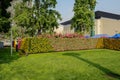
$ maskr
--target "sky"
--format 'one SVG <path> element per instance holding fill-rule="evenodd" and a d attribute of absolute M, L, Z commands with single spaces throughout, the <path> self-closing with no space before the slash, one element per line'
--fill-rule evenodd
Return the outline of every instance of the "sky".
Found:
<path fill-rule="evenodd" d="M 60 12 L 58 13 L 60 13 L 62 17 L 62 21 L 59 22 L 63 22 L 71 19 L 73 16 L 74 15 L 73 11 L 74 1 L 76 0 L 57 0 L 58 4 L 56 6 L 56 10 Z M 97 2 L 96 6 L 95 11 L 99 11 L 97 10 L 101 11 L 110 12 L 110 13 L 119 14 L 120 16 L 120 0 L 97 0 Z"/>

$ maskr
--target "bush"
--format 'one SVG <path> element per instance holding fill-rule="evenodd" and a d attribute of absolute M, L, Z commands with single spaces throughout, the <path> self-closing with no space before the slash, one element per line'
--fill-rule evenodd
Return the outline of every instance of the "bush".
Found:
<path fill-rule="evenodd" d="M 103 49 L 104 47 L 104 39 L 106 38 L 98 38 L 96 46 L 97 49 Z"/>
<path fill-rule="evenodd" d="M 106 38 L 99 38 L 97 44 L 96 48 L 106 49 L 119 50 L 120 50 L 120 39 Z"/>
<path fill-rule="evenodd" d="M 53 50 L 51 45 L 50 44 L 49 40 L 46 38 L 37 38 L 33 37 L 35 38 L 26 38 L 22 40 L 22 43 L 20 48 L 23 52 L 28 54 L 29 53 L 35 53 L 48 52 Z"/>
<path fill-rule="evenodd" d="M 88 39 L 84 38 L 54 38 L 56 37 L 49 38 L 45 38 L 39 37 L 41 38 L 26 38 L 22 40 L 22 43 L 20 48 L 22 52 L 23 51 L 25 53 L 39 53 L 43 52 L 56 51 L 68 51 L 75 50 L 94 49 L 98 48 L 103 49 L 109 49 L 120 50 L 120 38 L 119 40 L 117 39 L 101 38 L 95 38 L 97 39 L 91 38 L 86 38 Z"/>
<path fill-rule="evenodd" d="M 120 50 L 120 39 L 104 39 L 104 47 L 107 49 Z"/>
<path fill-rule="evenodd" d="M 75 50 L 88 49 L 95 49 L 96 47 L 97 39 L 92 39 L 78 38 L 50 38 L 51 44 L 54 50 L 57 51 L 62 51 Z"/>
<path fill-rule="evenodd" d="M 43 34 L 38 36 L 40 37 L 44 38 L 42 37 L 49 38 L 85 38 L 83 35 L 76 33 L 72 34 Z"/>
<path fill-rule="evenodd" d="M 95 49 L 95 47 L 96 49 L 97 39 L 93 39 L 77 38 L 24 38 L 26 39 L 22 39 L 22 43 L 20 48 L 22 52 L 27 53 L 38 53 L 42 52 L 57 51 L 63 51 L 74 50 L 89 49 Z"/>

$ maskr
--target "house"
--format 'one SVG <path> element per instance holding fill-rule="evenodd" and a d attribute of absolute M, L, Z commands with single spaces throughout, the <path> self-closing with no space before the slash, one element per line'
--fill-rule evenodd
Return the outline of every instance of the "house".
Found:
<path fill-rule="evenodd" d="M 120 15 L 106 12 L 100 11 L 96 11 L 95 14 L 95 26 L 94 27 L 95 35 L 100 34 L 107 34 L 111 36 L 117 33 L 120 33 Z M 61 28 L 62 28 L 61 33 L 63 34 L 70 33 L 74 33 L 74 29 L 71 30 L 70 26 L 71 28 L 71 20 L 67 20 L 69 21 L 66 21 L 60 24 Z M 57 32 L 57 28 L 56 30 L 56 33 L 59 32 L 59 27 Z"/>
<path fill-rule="evenodd" d="M 61 34 L 74 33 L 74 29 L 71 29 L 71 20 L 67 20 L 69 21 L 66 21 L 62 23 L 61 22 L 58 28 L 54 30 L 57 34 Z"/>
<path fill-rule="evenodd" d="M 120 15 L 106 12 L 100 11 L 96 11 L 95 14 L 95 27 L 94 31 L 95 29 L 95 34 L 107 34 L 111 36 L 112 36 L 117 33 L 120 33 Z"/>

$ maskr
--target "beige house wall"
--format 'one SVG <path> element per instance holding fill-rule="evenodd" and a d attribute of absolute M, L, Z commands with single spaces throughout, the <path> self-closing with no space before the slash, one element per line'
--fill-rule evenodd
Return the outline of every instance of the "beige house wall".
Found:
<path fill-rule="evenodd" d="M 103 31 L 101 30 L 102 24 L 100 19 L 96 19 L 95 22 L 95 27 L 94 31 L 95 29 L 95 34 L 103 34 L 101 32 Z"/>
<path fill-rule="evenodd" d="M 95 29 L 95 35 L 100 34 L 107 34 L 111 36 L 112 36 L 117 33 L 120 33 L 120 20 L 107 18 L 101 17 L 100 19 L 96 19 L 95 22 L 95 26 L 94 31 Z M 55 29 L 55 32 L 59 34 L 65 34 L 70 33 L 74 33 L 74 29 L 71 30 L 70 26 L 72 25 L 69 24 L 67 25 L 59 25 L 58 29 Z"/>
<path fill-rule="evenodd" d="M 54 32 L 57 34 L 63 34 L 63 30 L 64 26 L 63 25 L 59 25 L 57 29 L 54 29 Z"/>
<path fill-rule="evenodd" d="M 71 25 L 70 24 L 68 25 L 59 25 L 57 29 L 54 30 L 55 33 L 60 34 L 70 34 L 74 33 L 74 29 L 71 29 Z"/>
<path fill-rule="evenodd" d="M 63 34 L 69 34 L 70 32 L 70 34 L 74 33 L 74 29 L 71 29 L 71 24 L 66 25 L 64 27 Z"/>
<path fill-rule="evenodd" d="M 107 34 L 111 36 L 112 36 L 117 33 L 120 33 L 120 20 L 115 19 L 105 18 L 101 17 L 100 19 L 96 19 L 95 22 L 95 34 Z"/>

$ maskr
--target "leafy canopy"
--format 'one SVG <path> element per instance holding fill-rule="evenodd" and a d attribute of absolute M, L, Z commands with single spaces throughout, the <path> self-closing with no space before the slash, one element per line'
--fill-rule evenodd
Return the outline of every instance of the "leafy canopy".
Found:
<path fill-rule="evenodd" d="M 96 3 L 96 0 L 75 0 L 74 9 L 73 8 L 74 13 L 74 17 L 72 19 L 72 24 L 71 28 L 76 28 L 74 29 L 78 32 L 90 31 L 91 27 L 93 27 L 94 23 L 94 11 Z"/>
<path fill-rule="evenodd" d="M 20 3 L 15 6 L 15 13 L 14 20 L 15 22 L 18 26 L 26 28 L 26 33 L 28 33 L 31 35 L 29 36 L 34 36 L 36 34 L 48 33 L 52 33 L 54 32 L 54 28 L 57 28 L 58 26 L 58 20 L 61 20 L 61 16 L 58 11 L 54 10 L 56 4 L 57 4 L 56 0 L 33 0 L 35 1 L 29 0 L 22 0 L 24 1 Z"/>
<path fill-rule="evenodd" d="M 10 23 L 9 19 L 10 15 L 6 10 L 10 5 L 10 2 L 13 0 L 1 0 L 0 3 L 0 32 L 8 33 L 7 32 L 9 31 L 10 27 Z"/>

